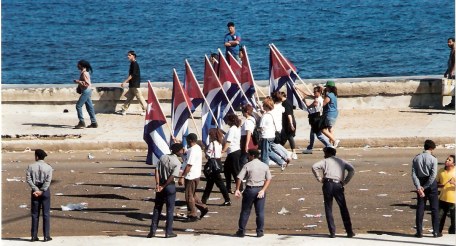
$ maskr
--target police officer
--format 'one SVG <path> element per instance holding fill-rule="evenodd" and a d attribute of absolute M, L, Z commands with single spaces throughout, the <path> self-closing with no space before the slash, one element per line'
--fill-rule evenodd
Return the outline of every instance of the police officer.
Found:
<path fill-rule="evenodd" d="M 239 228 L 235 235 L 239 237 L 244 237 L 249 216 L 251 211 L 252 205 L 255 205 L 255 211 L 257 216 L 256 223 L 256 229 L 257 237 L 261 237 L 264 236 L 264 219 L 265 193 L 271 181 L 272 177 L 268 165 L 262 162 L 258 159 L 259 155 L 259 150 L 248 150 L 248 156 L 249 162 L 245 164 L 236 179 L 236 187 L 235 196 L 239 198 L 241 195 L 240 188 L 242 180 L 246 179 L 246 187 L 243 193 L 241 212 L 238 224 Z"/>
<path fill-rule="evenodd" d="M 39 216 L 41 208 L 43 211 L 43 228 L 44 242 L 52 240 L 50 236 L 50 199 L 51 197 L 49 188 L 51 183 L 53 170 L 51 166 L 44 162 L 44 159 L 47 155 L 44 150 L 38 148 L 35 152 L 35 163 L 29 165 L 26 171 L 26 178 L 27 182 L 32 190 L 31 197 L 31 217 L 32 215 L 31 242 L 40 240 L 37 235 L 38 233 Z"/>
<path fill-rule="evenodd" d="M 172 228 L 174 217 L 174 211 L 176 195 L 176 190 L 174 178 L 179 176 L 179 174 L 181 163 L 178 158 L 183 155 L 183 145 L 179 143 L 176 143 L 170 146 L 171 154 L 162 156 L 159 161 L 155 170 L 156 192 L 155 204 L 150 228 L 150 232 L 147 236 L 147 238 L 155 237 L 155 233 L 157 229 L 160 215 L 165 202 L 167 207 L 166 216 L 166 226 L 165 237 L 168 238 L 176 237 L 177 235 L 173 233 L 173 228 Z"/>
<path fill-rule="evenodd" d="M 331 238 L 334 238 L 336 230 L 332 213 L 332 209 L 333 197 L 340 207 L 341 215 L 347 235 L 350 238 L 356 236 L 352 229 L 351 221 L 344 194 L 344 186 L 350 181 L 354 174 L 354 170 L 353 166 L 344 160 L 336 157 L 336 149 L 329 147 L 325 147 L 323 150 L 325 159 L 315 163 L 312 167 L 312 171 L 318 181 L 323 183 L 322 191 L 323 190 L 325 210 L 325 214 Z M 345 178 L 345 170 L 349 171 Z M 323 173 L 323 179 L 320 174 L 321 170 Z"/>

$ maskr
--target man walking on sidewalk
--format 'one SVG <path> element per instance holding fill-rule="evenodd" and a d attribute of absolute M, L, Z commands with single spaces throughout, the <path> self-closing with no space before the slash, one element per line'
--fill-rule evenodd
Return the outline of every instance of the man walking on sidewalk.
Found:
<path fill-rule="evenodd" d="M 333 197 L 335 199 L 340 208 L 341 215 L 346 232 L 348 237 L 351 238 L 355 236 L 355 233 L 353 232 L 352 225 L 344 194 L 344 186 L 350 181 L 354 174 L 354 170 L 353 166 L 344 160 L 336 157 L 336 150 L 332 147 L 325 147 L 323 150 L 325 159 L 315 163 L 312 167 L 312 171 L 317 180 L 323 184 L 322 188 L 324 197 L 325 214 L 331 239 L 335 237 L 336 229 L 332 212 Z M 323 173 L 323 178 L 319 175 L 321 170 Z M 345 178 L 345 170 L 349 171 Z"/>
<path fill-rule="evenodd" d="M 416 188 L 417 194 L 416 224 L 416 232 L 415 236 L 419 238 L 423 237 L 422 230 L 422 225 L 426 201 L 429 200 L 431 211 L 433 234 L 434 237 L 440 237 L 443 235 L 439 231 L 439 209 L 438 188 L 436 180 L 438 160 L 431 154 L 436 147 L 435 143 L 431 140 L 426 140 L 424 144 L 424 152 L 418 155 L 413 159 L 412 170 L 412 180 Z"/>
<path fill-rule="evenodd" d="M 202 166 L 202 151 L 201 147 L 197 143 L 197 135 L 191 132 L 186 138 L 189 148 L 187 151 L 187 159 L 184 164 L 184 167 L 182 175 L 179 179 L 179 185 L 185 184 L 185 197 L 187 204 L 188 214 L 187 218 L 187 222 L 194 222 L 198 220 L 197 213 L 197 209 L 201 211 L 200 218 L 201 219 L 209 212 L 207 205 L 203 203 L 196 194 L 196 190 L 200 179 Z"/>
<path fill-rule="evenodd" d="M 140 103 L 141 107 L 142 107 L 143 111 L 140 115 L 145 115 L 145 111 L 147 108 L 147 104 L 142 95 L 139 89 L 140 87 L 140 69 L 138 64 L 136 60 L 136 53 L 132 50 L 128 52 L 128 58 L 130 62 L 129 76 L 122 84 L 121 82 L 121 87 L 124 87 L 128 82 L 129 86 L 129 89 L 125 95 L 127 99 L 124 103 L 121 108 L 122 108 L 118 113 L 126 116 L 126 112 L 130 105 L 132 100 L 136 97 Z"/>

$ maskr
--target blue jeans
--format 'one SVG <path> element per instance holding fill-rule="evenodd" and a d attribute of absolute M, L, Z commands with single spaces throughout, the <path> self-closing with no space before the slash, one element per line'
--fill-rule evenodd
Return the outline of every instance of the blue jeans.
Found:
<path fill-rule="evenodd" d="M 332 145 L 329 143 L 329 139 L 320 131 L 317 133 L 314 132 L 311 127 L 310 132 L 310 141 L 308 147 L 307 145 L 307 149 L 312 150 L 315 140 L 315 134 L 319 140 L 323 143 L 325 147 L 329 147 Z"/>
<path fill-rule="evenodd" d="M 82 108 L 85 103 L 86 107 L 88 113 L 90 117 L 91 123 L 96 123 L 95 113 L 92 101 L 91 99 L 92 89 L 86 89 L 82 91 L 82 92 L 79 99 L 76 104 L 76 107 L 78 118 L 80 122 L 84 122 L 84 116 L 83 118 Z"/>
<path fill-rule="evenodd" d="M 43 214 L 43 237 L 50 237 L 50 210 L 51 196 L 50 189 L 46 189 L 41 196 L 37 197 L 31 195 L 31 205 L 32 203 L 31 212 L 32 221 L 31 234 L 32 237 L 37 237 L 39 224 L 40 211 L 42 210 Z"/>
<path fill-rule="evenodd" d="M 243 193 L 242 204 L 240 216 L 238 224 L 240 231 L 245 234 L 246 227 L 251 211 L 253 205 L 255 206 L 256 222 L 256 233 L 263 233 L 264 229 L 264 211 L 266 195 L 262 198 L 257 198 L 258 193 L 263 187 L 251 187 L 247 186 Z"/>
<path fill-rule="evenodd" d="M 283 161 L 279 155 L 278 155 L 273 151 L 271 146 L 273 142 L 274 138 L 266 139 L 262 138 L 260 143 L 261 157 L 261 161 L 266 164 L 269 165 L 269 160 L 272 159 L 272 160 L 280 165 L 284 162 Z"/>

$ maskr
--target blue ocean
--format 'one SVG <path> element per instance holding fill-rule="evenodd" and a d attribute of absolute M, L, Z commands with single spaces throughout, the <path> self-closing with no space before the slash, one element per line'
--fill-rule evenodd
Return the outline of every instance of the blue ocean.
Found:
<path fill-rule="evenodd" d="M 167 1 L 127 1 L 21 0 L 2 0 L 2 7 L 2 69 L 1 78 L 3 84 L 69 84 L 80 75 L 75 64 L 81 59 L 89 60 L 93 68 L 92 80 L 96 83 L 121 82 L 127 77 L 129 65 L 126 51 L 135 49 L 143 81 L 172 81 L 172 69 L 176 68 L 183 82 L 184 60 L 188 59 L 198 80 L 203 80 L 204 55 L 214 52 L 219 48 L 224 52 L 223 40 L 227 30 L 226 24 L 230 21 L 234 22 L 244 44 L 248 49 L 253 75 L 256 80 L 268 80 L 269 53 L 268 44 L 274 43 L 285 56 L 294 63 L 303 79 L 430 75 L 444 74 L 449 52 L 447 38 L 454 37 L 455 31 L 454 1 L 430 0 L 407 1 L 403 0 L 335 0 L 329 1 L 299 0 L 213 1 L 204 0 L 194 1 L 173 0 Z"/>

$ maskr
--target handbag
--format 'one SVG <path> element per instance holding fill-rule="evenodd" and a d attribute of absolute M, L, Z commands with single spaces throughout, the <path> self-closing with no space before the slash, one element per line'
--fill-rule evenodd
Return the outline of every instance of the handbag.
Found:
<path fill-rule="evenodd" d="M 213 153 L 214 156 L 209 158 L 206 164 L 204 165 L 203 170 L 203 174 L 207 177 L 214 175 L 212 174 L 217 174 L 221 172 L 221 167 L 215 157 L 215 145 L 212 141 L 214 150 Z"/>
<path fill-rule="evenodd" d="M 76 91 L 78 94 L 82 94 L 82 90 L 80 86 L 78 85 L 77 89 L 76 87 Z"/>

